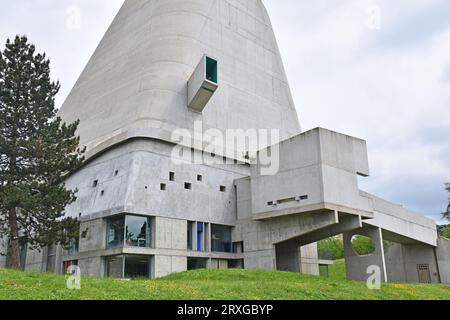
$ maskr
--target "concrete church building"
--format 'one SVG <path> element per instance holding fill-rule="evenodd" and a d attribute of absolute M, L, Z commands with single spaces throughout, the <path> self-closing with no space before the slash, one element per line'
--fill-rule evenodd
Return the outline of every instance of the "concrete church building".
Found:
<path fill-rule="evenodd" d="M 82 145 L 87 147 L 88 163 L 67 180 L 67 187 L 79 189 L 77 201 L 67 208 L 66 214 L 80 218 L 82 235 L 78 244 L 68 251 L 53 245 L 39 252 L 27 251 L 23 258 L 26 270 L 62 273 L 68 265 L 79 265 L 83 274 L 125 278 L 137 276 L 158 277 L 195 268 L 239 268 L 284 270 L 318 275 L 320 265 L 329 263 L 318 258 L 316 241 L 343 234 L 348 279 L 367 280 L 369 266 L 378 266 L 383 281 L 402 282 L 450 282 L 450 241 L 438 239 L 435 221 L 358 189 L 358 176 L 370 176 L 366 141 L 320 128 L 302 132 L 270 20 L 261 0 L 126 0 L 59 113 L 65 122 L 80 120 L 79 133 Z M 207 136 L 209 128 L 224 133 L 228 130 L 279 130 L 277 140 L 245 148 L 224 148 L 222 153 L 195 138 Z M 374 254 L 360 257 L 352 248 L 351 240 L 354 235 L 363 235 L 371 238 L 375 245 Z M 264 159 L 267 154 L 279 155 L 276 173 L 264 173 Z M 174 139 L 174 132 L 181 130 L 191 143 Z M 385 250 L 383 243 L 385 239 L 396 243 Z M 177 160 L 173 151 L 176 146 L 183 151 Z"/>

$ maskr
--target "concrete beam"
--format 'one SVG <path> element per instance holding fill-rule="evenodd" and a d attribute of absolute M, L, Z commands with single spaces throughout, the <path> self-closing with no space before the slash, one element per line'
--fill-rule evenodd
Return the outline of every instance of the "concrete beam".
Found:
<path fill-rule="evenodd" d="M 343 215 L 345 216 L 340 215 L 338 219 L 338 223 L 334 225 L 321 229 L 312 232 L 298 238 L 299 245 L 305 245 L 319 241 L 325 239 L 353 230 L 357 229 L 362 227 L 362 221 L 360 216 Z"/>

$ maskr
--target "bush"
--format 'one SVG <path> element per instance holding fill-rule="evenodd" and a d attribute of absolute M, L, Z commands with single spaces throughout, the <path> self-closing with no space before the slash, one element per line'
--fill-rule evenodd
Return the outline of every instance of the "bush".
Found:
<path fill-rule="evenodd" d="M 335 237 L 323 240 L 322 240 L 318 242 L 318 248 L 319 258 L 329 260 L 336 260 L 343 259 L 344 257 L 344 248 L 342 239 L 338 237 Z"/>

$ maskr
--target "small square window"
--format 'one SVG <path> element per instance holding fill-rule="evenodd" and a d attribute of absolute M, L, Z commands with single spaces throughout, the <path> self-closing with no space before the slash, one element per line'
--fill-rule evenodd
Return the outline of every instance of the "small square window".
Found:
<path fill-rule="evenodd" d="M 174 172 L 170 172 L 169 175 L 169 181 L 175 181 L 175 173 Z"/>
<path fill-rule="evenodd" d="M 105 190 L 102 190 L 101 192 L 101 196 L 104 196 L 105 192 Z"/>
<path fill-rule="evenodd" d="M 201 175 L 197 175 L 197 181 L 201 182 L 202 180 L 203 182 L 203 176 Z"/>
<path fill-rule="evenodd" d="M 95 180 L 93 183 L 93 187 L 96 188 L 98 185 L 98 180 Z"/>
<path fill-rule="evenodd" d="M 184 187 L 185 189 L 190 190 L 192 189 L 192 184 L 187 182 L 184 184 Z"/>
<path fill-rule="evenodd" d="M 162 191 L 166 191 L 166 184 L 162 183 L 160 185 L 160 190 Z"/>
<path fill-rule="evenodd" d="M 115 172 L 115 176 L 116 176 L 120 173 L 119 172 L 117 169 Z"/>
<path fill-rule="evenodd" d="M 226 192 L 226 187 L 224 186 L 220 186 L 220 192 Z"/>

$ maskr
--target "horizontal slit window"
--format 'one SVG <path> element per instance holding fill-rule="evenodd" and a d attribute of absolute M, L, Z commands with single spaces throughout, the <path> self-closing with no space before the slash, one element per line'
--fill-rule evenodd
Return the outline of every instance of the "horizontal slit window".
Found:
<path fill-rule="evenodd" d="M 277 201 L 278 204 L 282 204 L 296 201 L 296 198 L 294 197 L 291 198 L 283 199 Z"/>

